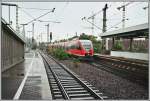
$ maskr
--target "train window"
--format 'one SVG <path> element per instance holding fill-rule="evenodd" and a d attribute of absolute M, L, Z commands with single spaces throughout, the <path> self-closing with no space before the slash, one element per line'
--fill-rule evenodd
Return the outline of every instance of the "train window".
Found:
<path fill-rule="evenodd" d="M 89 51 L 90 50 L 92 46 L 91 42 L 82 42 L 82 44 L 85 49 L 85 50 Z"/>

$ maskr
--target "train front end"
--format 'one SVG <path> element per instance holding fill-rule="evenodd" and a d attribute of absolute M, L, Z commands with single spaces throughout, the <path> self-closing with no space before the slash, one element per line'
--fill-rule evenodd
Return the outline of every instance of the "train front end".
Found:
<path fill-rule="evenodd" d="M 94 51 L 92 42 L 89 40 L 80 40 L 81 45 L 82 49 L 82 54 L 85 56 L 93 56 L 94 55 Z"/>

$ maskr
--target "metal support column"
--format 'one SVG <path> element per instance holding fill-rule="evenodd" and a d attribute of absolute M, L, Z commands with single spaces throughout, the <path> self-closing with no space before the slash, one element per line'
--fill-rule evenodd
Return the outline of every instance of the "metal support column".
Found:
<path fill-rule="evenodd" d="M 106 26 L 106 21 L 108 20 L 106 19 L 106 11 L 108 8 L 107 4 L 105 4 L 105 7 L 103 8 L 103 30 L 102 31 L 103 31 L 103 33 L 106 32 L 106 28 L 107 26 Z M 108 40 L 107 38 L 106 39 L 104 39 L 104 44 L 101 45 L 104 45 L 105 44 L 105 46 L 104 47 L 102 47 L 102 50 L 105 49 L 107 50 L 106 48 L 108 47 L 105 47 L 109 45 L 106 45 L 106 44 L 108 44 L 108 42 L 105 42 L 106 40 Z M 102 43 L 103 43 L 103 42 Z"/>
<path fill-rule="evenodd" d="M 18 18 L 18 6 L 16 6 L 16 30 L 19 34 L 20 31 L 19 29 Z"/>
<path fill-rule="evenodd" d="M 130 51 L 132 51 L 132 48 L 133 38 L 130 38 Z"/>
<path fill-rule="evenodd" d="M 115 37 L 112 37 L 112 49 L 114 49 L 115 39 Z"/>
<path fill-rule="evenodd" d="M 34 23 L 32 23 L 32 43 L 33 45 L 34 37 Z"/>

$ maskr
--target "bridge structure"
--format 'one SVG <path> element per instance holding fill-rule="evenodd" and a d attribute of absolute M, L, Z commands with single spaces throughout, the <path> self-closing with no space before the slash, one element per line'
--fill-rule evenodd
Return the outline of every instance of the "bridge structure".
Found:
<path fill-rule="evenodd" d="M 1 19 L 1 43 L 2 41 L 1 48 L 1 52 L 2 56 L 1 57 L 2 63 L 1 67 L 2 65 L 1 71 L 2 69 L 2 72 L 21 62 L 24 60 L 24 51 L 25 39 L 21 34 L 16 32 L 2 17 Z"/>

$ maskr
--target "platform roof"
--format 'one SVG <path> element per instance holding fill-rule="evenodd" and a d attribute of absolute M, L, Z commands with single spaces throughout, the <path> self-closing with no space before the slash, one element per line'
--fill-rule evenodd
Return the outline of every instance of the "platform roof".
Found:
<path fill-rule="evenodd" d="M 25 39 L 23 38 L 24 37 L 19 34 L 21 33 L 18 33 L 9 25 L 8 24 L 3 18 L 1 18 L 2 26 L 1 24 L 2 27 L 1 28 L 5 28 L 7 30 L 15 37 L 22 42 L 25 43 Z M 1 29 L 1 30 L 2 30 L 3 29 Z"/>
<path fill-rule="evenodd" d="M 148 28 L 149 30 L 148 23 L 143 23 L 145 24 L 142 24 L 134 26 L 128 27 L 126 28 L 113 31 L 102 33 L 101 32 L 100 37 L 104 38 L 115 37 L 126 37 L 124 38 L 129 37 L 140 37 L 145 36 L 145 33 L 148 33 Z"/>

